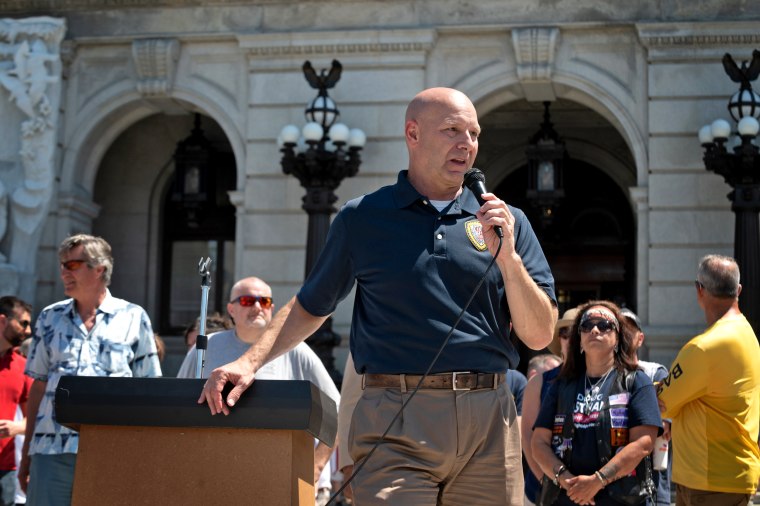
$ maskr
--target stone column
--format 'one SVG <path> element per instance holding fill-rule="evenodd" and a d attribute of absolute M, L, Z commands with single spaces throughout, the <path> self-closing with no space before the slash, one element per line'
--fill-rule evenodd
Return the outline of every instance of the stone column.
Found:
<path fill-rule="evenodd" d="M 629 188 L 629 193 L 635 206 L 637 231 L 636 236 L 636 291 L 637 295 L 636 310 L 638 315 L 645 325 L 649 325 L 651 321 L 649 314 L 649 231 L 649 187 L 638 186 Z M 642 360 L 648 359 L 652 346 L 656 347 L 655 339 L 645 341 L 646 356 L 639 355 Z"/>

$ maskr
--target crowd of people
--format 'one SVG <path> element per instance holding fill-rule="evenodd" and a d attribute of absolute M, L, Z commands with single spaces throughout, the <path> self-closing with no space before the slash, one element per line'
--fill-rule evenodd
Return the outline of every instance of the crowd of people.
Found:
<path fill-rule="evenodd" d="M 678 504 L 748 505 L 760 478 L 760 345 L 737 303 L 741 288 L 738 265 L 732 258 L 709 254 L 698 263 L 695 296 L 706 317 L 707 329 L 685 345 L 669 368 L 637 358 L 646 336 L 636 313 L 606 300 L 592 300 L 563 312 L 559 320 L 552 273 L 526 215 L 485 190 L 481 176 L 471 170 L 477 153 L 480 128 L 473 103 L 460 91 L 433 87 L 416 95 L 406 110 L 404 132 L 410 163 L 393 184 L 348 202 L 336 216 L 319 259 L 297 294 L 276 312 L 271 287 L 257 276 L 240 279 L 232 287 L 225 314 L 208 317 L 205 382 L 197 403 L 206 403 L 211 415 L 227 415 L 255 379 L 310 380 L 338 405 L 337 449 L 315 440 L 314 475 L 316 504 L 325 505 L 340 484 L 340 502 L 361 505 L 564 505 L 671 504 L 671 479 Z M 108 288 L 114 263 L 109 244 L 101 238 L 79 233 L 64 240 L 58 249 L 65 299 L 43 309 L 32 326 L 32 307 L 15 297 L 0 297 L 0 487 L 3 504 L 16 504 L 16 489 L 26 493 L 27 505 L 70 505 L 79 434 L 55 422 L 53 399 L 58 380 L 65 375 L 160 377 L 162 344 L 143 308 L 113 296 Z M 316 331 L 354 289 L 349 355 L 340 392 L 304 340 Z M 188 350 L 178 377 L 195 378 L 197 321 L 184 334 Z M 515 371 L 519 358 L 512 334 L 537 353 L 524 376 Z M 653 460 L 653 452 L 672 442 L 672 462 Z M 27 358 L 14 350 L 31 335 Z M 21 447 L 18 465 L 12 454 Z M 12 442 L 23 433 L 23 444 Z"/>

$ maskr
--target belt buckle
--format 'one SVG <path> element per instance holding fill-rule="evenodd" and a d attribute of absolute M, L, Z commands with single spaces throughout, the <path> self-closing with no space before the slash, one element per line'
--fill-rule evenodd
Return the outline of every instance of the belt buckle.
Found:
<path fill-rule="evenodd" d="M 459 388 L 457 384 L 457 379 L 458 375 L 463 374 L 471 374 L 471 372 L 469 371 L 464 371 L 460 372 L 453 372 L 452 375 L 452 389 L 455 391 L 467 391 L 472 390 L 471 388 L 467 387 L 465 387 Z"/>

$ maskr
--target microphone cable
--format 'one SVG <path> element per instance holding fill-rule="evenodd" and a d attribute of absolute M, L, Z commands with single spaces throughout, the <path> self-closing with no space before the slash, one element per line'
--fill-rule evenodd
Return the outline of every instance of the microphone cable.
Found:
<path fill-rule="evenodd" d="M 330 498 L 325 506 L 330 506 L 355 477 L 374 453 L 377 448 L 383 441 L 405 408 L 416 394 L 436 363 L 460 321 L 484 282 L 488 273 L 494 264 L 500 252 L 503 242 L 503 235 L 497 234 L 499 244 L 496 252 L 466 303 L 463 307 L 427 369 L 418 382 L 418 383 L 409 396 L 404 402 L 383 433 L 360 464 L 354 469 L 351 475 L 342 485 Z"/>

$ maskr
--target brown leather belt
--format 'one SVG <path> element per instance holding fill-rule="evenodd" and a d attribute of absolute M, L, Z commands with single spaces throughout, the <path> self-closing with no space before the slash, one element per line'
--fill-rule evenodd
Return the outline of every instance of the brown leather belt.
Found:
<path fill-rule="evenodd" d="M 420 389 L 440 389 L 463 390 L 494 389 L 505 380 L 505 374 L 458 372 L 428 375 L 421 384 Z M 400 388 L 402 392 L 413 390 L 420 381 L 422 375 L 363 374 L 362 387 Z"/>

